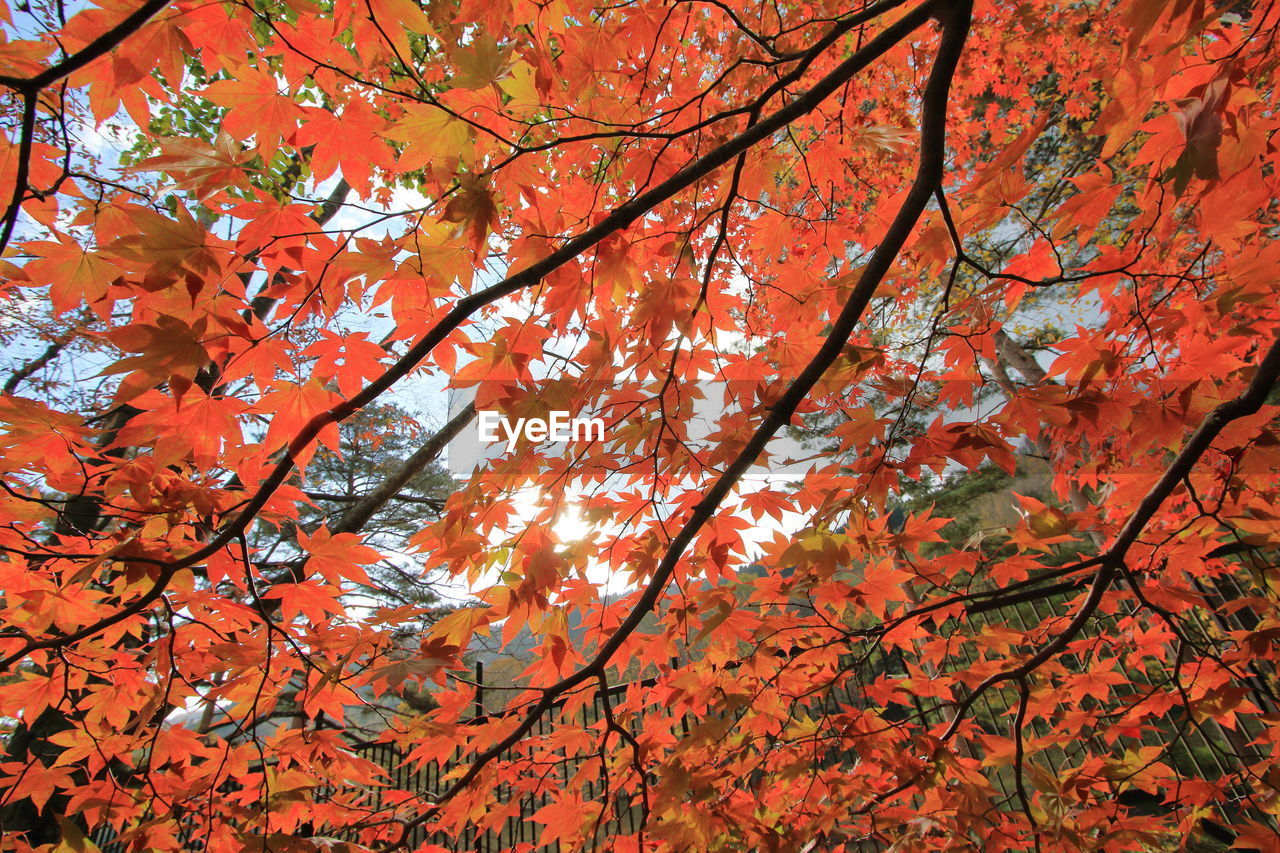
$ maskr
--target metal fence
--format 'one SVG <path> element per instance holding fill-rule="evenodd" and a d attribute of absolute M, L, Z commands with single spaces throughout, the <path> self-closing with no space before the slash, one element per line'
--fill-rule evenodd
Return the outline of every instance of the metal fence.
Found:
<path fill-rule="evenodd" d="M 513 812 L 497 830 L 479 831 L 469 826 L 459 835 L 415 829 L 404 842 L 411 848 L 427 843 L 437 844 L 449 850 L 495 853 L 517 849 L 519 845 L 528 845 L 525 849 L 561 853 L 561 843 L 539 844 L 544 827 L 531 817 L 549 803 L 552 790 L 571 784 L 585 758 L 581 756 L 559 756 L 543 777 L 537 793 L 520 793 L 510 784 L 499 779 L 493 792 L 498 803 L 513 805 Z M 356 746 L 357 753 L 386 769 L 389 791 L 436 793 L 447 786 L 442 781 L 460 758 L 457 754 L 450 760 L 411 766 L 405 761 L 406 755 L 392 743 L 373 743 Z M 641 828 L 642 808 L 630 796 L 609 790 L 608 780 L 587 780 L 581 782 L 583 796 L 590 801 L 608 797 L 595 830 L 585 843 L 585 849 L 607 849 L 607 838 L 636 833 Z M 539 719 L 528 735 L 533 738 L 550 736 L 565 724 L 583 727 L 593 726 L 605 719 L 604 696 L 597 692 L 588 703 L 571 715 L 567 713 L 563 702 L 558 703 Z M 607 698 L 612 702 L 633 684 L 622 684 L 610 688 Z M 386 792 L 371 792 L 369 805 L 375 811 L 381 806 Z M 496 757 L 496 763 L 520 760 L 520 756 L 508 751 Z M 472 720 L 472 724 L 488 722 L 489 717 L 481 715 Z M 639 683 L 652 685 L 653 679 Z"/>
<path fill-rule="evenodd" d="M 1162 758 L 1182 778 L 1222 781 L 1242 802 L 1251 789 L 1241 758 L 1265 725 L 1252 715 L 1238 715 L 1236 731 L 1229 731 L 1211 720 L 1189 727 L 1178 727 L 1170 718 L 1106 745 L 1096 736 L 1070 745 L 1038 750 L 1037 757 L 1055 775 L 1065 772 L 1084 752 L 1113 755 L 1141 747 L 1160 746 Z M 435 842 L 451 850 L 507 851 L 524 842 L 531 850 L 560 852 L 559 843 L 538 847 L 542 827 L 530 817 L 548 801 L 545 788 L 541 794 L 521 796 L 513 813 L 499 831 L 465 833 L 462 837 L 414 835 L 411 843 Z M 1247 593 L 1240 580 L 1228 577 L 1200 589 L 1211 607 L 1182 613 L 1197 643 L 1220 654 L 1231 644 L 1228 632 L 1256 628 L 1257 620 L 1248 609 L 1226 610 L 1218 605 L 1243 598 Z M 877 680 L 905 677 L 907 658 L 901 650 L 888 651 L 869 643 L 850 678 L 815 701 L 812 713 L 837 713 L 843 708 L 867 707 L 867 691 Z M 1006 626 L 1031 634 L 1050 628 L 1072 612 L 1073 594 L 1063 593 L 990 610 L 968 619 L 969 625 Z M 449 764 L 411 771 L 403 764 L 404 755 L 388 744 L 365 746 L 363 754 L 388 770 L 392 789 L 436 793 Z M 973 722 L 983 732 L 1006 735 L 1018 692 L 1012 688 L 987 691 L 971 711 Z M 635 805 L 615 800 L 609 803 L 594 838 L 587 838 L 580 849 L 607 850 L 611 836 L 637 832 L 641 815 Z M 599 726 L 603 717 L 602 697 L 598 694 L 569 721 L 562 720 L 560 705 L 541 718 L 531 736 L 549 735 L 563 722 L 582 727 Z M 1275 713 L 1274 671 L 1267 664 L 1251 663 L 1250 698 L 1263 713 Z M 946 722 L 947 707 L 912 697 L 912 707 L 900 709 L 903 716 L 913 715 L 932 725 Z M 1011 769 L 1006 766 L 989 769 L 987 776 L 1005 804 L 1014 804 L 1016 795 Z M 547 778 L 549 788 L 569 784 L 582 758 L 561 758 Z M 1083 636 L 1117 636 L 1118 622 L 1129 614 L 1122 612 L 1096 617 Z M 956 655 L 945 664 L 950 669 L 965 669 L 978 663 L 970 644 L 958 643 Z M 1156 799 L 1132 790 L 1124 795 L 1130 807 L 1157 811 L 1162 807 Z M 831 751 L 819 762 L 825 766 L 857 763 L 853 751 Z M 1128 676 L 1139 689 L 1155 686 L 1145 672 L 1133 671 Z M 1040 718 L 1030 723 L 1030 736 L 1049 734 L 1049 725 Z M 1068 670 L 1081 671 L 1086 663 L 1067 654 L 1062 660 Z M 518 795 L 508 788 L 499 789 L 498 800 L 505 803 Z M 684 717 L 677 722 L 684 736 L 696 722 Z M 884 848 L 869 840 L 862 845 L 867 852 Z M 625 684 L 610 689 L 611 698 L 632 686 Z M 588 799 L 601 793 L 589 785 L 583 793 Z M 1274 824 L 1271 817 L 1257 813 L 1252 816 Z M 645 686 L 655 683 L 649 680 L 635 683 Z"/>
<path fill-rule="evenodd" d="M 532 816 L 549 803 L 553 791 L 577 785 L 585 798 L 601 803 L 599 822 L 576 849 L 609 850 L 612 837 L 639 832 L 644 815 L 638 802 L 610 787 L 608 778 L 587 779 L 577 774 L 585 757 L 561 752 L 543 757 L 545 772 L 536 790 L 518 787 L 500 775 L 495 782 L 494 801 L 510 813 L 495 827 L 482 831 L 471 825 L 458 834 L 416 828 L 405 841 L 411 848 L 430 843 L 447 850 L 486 853 L 517 850 L 561 853 L 559 842 L 543 843 L 544 825 Z M 1066 770 L 1085 750 L 1103 754 L 1146 746 L 1160 746 L 1164 760 L 1183 778 L 1220 780 L 1244 799 L 1250 783 L 1239 756 L 1246 753 L 1264 723 L 1244 714 L 1237 716 L 1238 730 L 1228 731 L 1211 721 L 1190 728 L 1161 723 L 1109 745 L 1094 741 L 1040 750 L 1036 755 L 1054 775 Z M 443 761 L 409 762 L 401 750 L 391 743 L 354 744 L 353 751 L 383 768 L 387 780 L 384 788 L 363 789 L 355 796 L 360 810 L 375 815 L 406 794 L 419 796 L 422 803 L 448 786 L 450 772 L 466 759 L 457 752 Z M 1218 605 L 1242 598 L 1249 593 L 1241 579 L 1226 577 L 1200 589 L 1211 607 L 1181 614 L 1203 648 L 1224 652 L 1231 643 L 1228 632 L 1255 629 L 1258 621 L 1248 609 L 1227 609 Z M 880 680 L 904 677 L 910 653 L 898 649 L 888 652 L 870 642 L 843 683 L 814 700 L 812 713 L 837 713 L 843 708 L 866 707 L 867 689 Z M 1008 626 L 1024 633 L 1045 630 L 1071 612 L 1071 593 L 996 608 L 967 619 L 971 630 L 975 625 Z M 656 684 L 652 679 L 612 686 L 606 695 L 597 690 L 587 701 L 580 695 L 571 714 L 561 701 L 540 718 L 529 737 L 548 737 L 564 726 L 604 728 L 606 699 L 614 709 L 626 690 Z M 1015 689 L 989 690 L 971 710 L 973 722 L 982 731 L 996 734 L 1008 731 L 1009 712 L 1018 699 Z M 1247 687 L 1254 704 L 1264 713 L 1275 713 L 1274 671 L 1265 663 L 1251 663 Z M 946 721 L 947 707 L 912 697 L 912 706 L 898 709 L 933 725 Z M 1014 783 L 1008 766 L 988 769 L 987 776 L 1008 805 L 1015 801 Z M 1117 622 L 1129 615 L 1123 612 L 1100 616 L 1089 627 L 1085 636 L 1116 636 Z M 943 664 L 946 669 L 964 669 L 978 662 L 968 644 L 958 642 L 955 656 Z M 822 766 L 857 763 L 855 753 L 834 751 L 822 758 Z M 109 831 L 99 831 L 95 839 L 105 853 L 124 853 Z M 699 721 L 673 717 L 678 736 L 685 737 Z M 1049 727 L 1042 719 L 1030 723 L 1030 736 L 1048 734 Z M 478 701 L 472 724 L 479 725 L 492 721 Z M 1136 686 L 1152 685 L 1145 672 L 1128 673 Z M 1067 656 L 1062 659 L 1068 670 L 1080 671 L 1085 662 Z M 527 761 L 528 755 L 500 755 L 495 763 Z M 1159 802 L 1131 802 L 1130 807 L 1159 809 Z M 884 848 L 868 840 L 861 849 L 869 852 Z M 198 840 L 192 838 L 190 849 L 202 849 Z M 340 837 L 356 841 L 355 831 Z M 483 684 L 483 670 L 477 671 L 477 682 Z"/>

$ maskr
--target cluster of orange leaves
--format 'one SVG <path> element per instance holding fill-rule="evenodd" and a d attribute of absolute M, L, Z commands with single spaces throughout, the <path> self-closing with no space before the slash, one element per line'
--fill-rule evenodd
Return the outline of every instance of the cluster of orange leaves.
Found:
<path fill-rule="evenodd" d="M 543 842 L 579 846 L 604 833 L 606 850 L 858 849 L 1146 849 L 1213 820 L 1263 847 L 1280 805 L 1272 667 L 1280 612 L 1274 575 L 1256 558 L 1277 544 L 1280 440 L 1270 405 L 1226 422 L 1186 476 L 1143 515 L 1170 462 L 1214 407 L 1242 395 L 1278 332 L 1276 6 L 1185 2 L 876 4 L 531 0 L 175 0 L 122 30 L 135 5 L 103 0 L 57 22 L 53 9 L 0 3 L 0 195 L 13 236 L 0 263 L 7 317 L 38 316 L 81 358 L 79 387 L 17 384 L 0 399 L 0 718 L 10 730 L 0 777 L 8 847 L 77 850 L 77 832 L 111 827 L 138 850 L 318 849 L 340 835 L 357 850 L 423 846 L 500 828 L 530 795 Z M 606 417 L 609 440 L 553 453 L 529 443 L 474 474 L 402 549 L 476 587 L 480 604 L 442 615 L 353 597 L 382 555 L 353 531 L 296 530 L 289 574 L 258 560 L 244 535 L 258 528 L 291 531 L 305 497 L 307 463 L 351 412 L 415 376 L 465 389 L 514 419 L 564 409 Z M 1000 543 L 947 540 L 948 521 L 921 507 L 891 522 L 906 482 L 993 465 L 1014 474 L 1026 446 L 1045 449 L 1055 498 L 1023 498 Z M 932 75 L 946 77 L 943 171 L 832 358 L 824 348 L 915 201 Z M 827 440 L 807 474 L 747 489 L 738 468 L 781 423 L 826 423 Z M 397 786 L 342 735 L 349 719 L 372 708 L 411 768 L 447 761 L 454 769 L 433 792 Z M 462 656 L 480 636 L 532 650 L 502 713 L 472 721 L 478 691 Z M 975 617 L 973 603 L 1064 581 L 1057 612 L 1017 621 Z M 1193 729 L 1229 759 L 1212 779 L 1173 759 L 1168 734 Z M 139 152 L 125 165 L 90 150 L 93 127 L 129 123 Z M 1139 516 L 1142 530 L 1118 552 L 1124 578 L 1089 587 L 1099 554 Z M 1218 609 L 1250 617 L 1188 639 L 1178 616 Z M 1040 376 L 1011 362 L 1001 336 L 1031 339 L 1041 345 Z M 606 718 L 575 717 L 600 688 L 626 683 Z M 719 419 L 700 435 L 685 420 L 708 387 Z M 405 685 L 431 685 L 435 711 L 396 705 Z M 593 533 L 570 539 L 555 522 L 571 503 Z M 1077 634 L 1070 616 L 1087 608 L 1104 627 Z M 1223 546 L 1245 546 L 1253 572 L 1221 557 Z M 76 68 L 65 63 L 110 35 L 115 42 Z M 1223 603 L 1207 591 L 1229 576 L 1240 594 Z M 1013 677 L 1059 634 L 1065 647 Z M 964 39 L 953 71 L 942 68 L 949 38 Z M 22 82 L 68 67 L 38 91 Z M 798 401 L 786 392 L 815 364 Z"/>

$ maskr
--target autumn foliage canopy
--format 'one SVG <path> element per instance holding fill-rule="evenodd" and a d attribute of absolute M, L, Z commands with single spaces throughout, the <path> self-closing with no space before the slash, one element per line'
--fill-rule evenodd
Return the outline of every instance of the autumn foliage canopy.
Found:
<path fill-rule="evenodd" d="M 747 2 L 743 0 L 100 0 L 0 3 L 0 337 L 4 344 L 0 418 L 0 849 L 74 851 L 111 840 L 123 850 L 787 850 L 1070 850 L 1277 849 L 1280 476 L 1280 226 L 1276 96 L 1280 6 L 1198 0 Z M 436 494 L 413 488 L 480 410 L 526 419 L 561 410 L 604 419 L 605 440 L 513 442 Z M 519 662 L 506 684 L 479 687 L 473 659 L 482 643 Z M 345 483 L 334 472 L 377 445 L 385 451 Z M 423 400 L 447 392 L 475 402 L 432 412 Z M 470 590 L 460 605 L 432 597 L 432 587 Z"/>

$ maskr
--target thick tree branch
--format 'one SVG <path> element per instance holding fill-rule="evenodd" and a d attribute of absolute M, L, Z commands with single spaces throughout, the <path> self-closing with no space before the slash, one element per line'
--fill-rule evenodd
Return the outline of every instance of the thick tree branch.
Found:
<path fill-rule="evenodd" d="M 50 362 L 66 347 L 70 340 L 70 336 L 65 334 L 59 336 L 52 341 L 40 355 L 15 370 L 6 382 L 2 390 L 3 394 L 13 394 L 24 381 L 40 371 Z"/>
<path fill-rule="evenodd" d="M 23 100 L 23 113 L 21 123 L 13 194 L 0 221 L 0 254 L 8 247 L 23 203 L 29 190 L 30 161 L 34 140 L 39 91 L 84 67 L 119 45 L 168 4 L 169 0 L 149 0 L 118 24 L 100 36 L 80 51 L 53 65 L 31 78 L 19 78 L 0 74 L 0 84 L 16 90 Z"/>
<path fill-rule="evenodd" d="M 959 705 L 957 718 L 939 739 L 944 742 L 954 734 L 964 713 L 984 691 L 1004 681 L 1025 676 L 1058 653 L 1077 636 L 1100 604 L 1103 596 L 1124 563 L 1126 554 L 1158 510 L 1195 466 L 1214 440 L 1230 422 L 1256 413 L 1280 378 L 1280 339 L 1276 339 L 1260 362 L 1249 386 L 1241 396 L 1215 407 L 1188 439 L 1181 450 L 1130 516 L 1112 543 L 1101 556 L 1101 563 L 1087 597 L 1067 627 L 1049 643 L 1021 665 L 995 674 L 978 685 Z"/>
<path fill-rule="evenodd" d="M 976 701 L 990 689 L 1006 681 L 1023 679 L 1060 652 L 1078 636 L 1100 605 L 1104 596 L 1124 565 L 1125 556 L 1162 505 L 1193 469 L 1223 429 L 1231 422 L 1257 413 L 1274 387 L 1280 382 L 1280 338 L 1276 339 L 1261 360 L 1247 389 L 1238 397 L 1215 407 L 1203 420 L 1124 524 L 1111 545 L 1097 558 L 1100 563 L 1087 595 L 1067 626 L 1048 643 L 1024 662 L 996 673 L 983 680 L 957 705 L 955 716 L 936 741 L 939 752 L 953 736 Z M 905 790 L 917 781 L 918 776 L 908 779 L 875 797 L 858 812 L 863 814 L 890 797 Z"/>
<path fill-rule="evenodd" d="M 461 432 L 464 427 L 474 419 L 476 412 L 474 404 L 470 403 L 462 409 L 403 463 L 400 468 L 381 482 L 377 487 L 361 498 L 357 504 L 346 511 L 332 529 L 333 534 L 358 532 L 380 508 L 393 498 L 415 476 L 440 455 L 446 445 Z"/>
<path fill-rule="evenodd" d="M 942 20 L 942 36 L 922 101 L 920 156 L 914 181 L 884 237 L 871 258 L 820 349 L 775 404 L 734 462 L 725 469 L 672 539 L 652 577 L 629 614 L 601 646 L 592 660 L 578 671 L 545 689 L 541 698 L 510 733 L 475 758 L 468 769 L 435 800 L 436 805 L 452 799 L 475 780 L 484 767 L 524 737 L 563 693 L 603 673 L 613 656 L 657 603 L 688 546 L 759 456 L 773 435 L 789 422 L 802 401 L 843 350 L 876 290 L 911 234 L 943 172 L 948 94 L 968 30 L 970 7 L 968 3 L 928 4 L 918 7 L 871 40 L 824 81 L 832 92 L 844 81 L 832 78 L 850 78 L 936 15 Z M 405 824 L 402 840 L 435 812 L 431 810 Z"/>
<path fill-rule="evenodd" d="M 86 66 L 118 46 L 149 20 L 169 4 L 169 0 L 147 0 L 138 9 L 131 13 L 118 24 L 98 37 L 83 49 L 48 68 L 31 78 L 18 78 L 0 74 L 0 84 L 27 94 L 32 94 Z"/>
<path fill-rule="evenodd" d="M 657 185 L 618 206 L 595 225 L 536 263 L 496 284 L 459 299 L 452 309 L 398 360 L 351 399 L 311 419 L 293 438 L 279 461 L 238 514 L 212 537 L 209 543 L 164 568 L 148 590 L 115 613 L 64 637 L 36 641 L 0 660 L 0 671 L 6 670 L 35 650 L 61 647 L 78 642 L 145 610 L 160 597 L 177 571 L 199 564 L 228 545 L 246 530 L 295 466 L 298 457 L 326 427 L 344 420 L 382 395 L 421 363 L 433 350 L 478 310 L 534 284 L 707 175 L 733 160 L 736 156 L 814 109 L 857 73 L 924 24 L 935 13 L 932 0 L 894 22 L 802 95 Z M 913 190 L 912 198 L 922 210 L 932 185 L 921 200 Z M 937 151 L 937 172 L 940 177 L 942 150 Z M 751 452 L 758 454 L 767 436 Z M 828 356 L 834 360 L 842 343 Z M 817 377 L 808 378 L 810 386 Z"/>

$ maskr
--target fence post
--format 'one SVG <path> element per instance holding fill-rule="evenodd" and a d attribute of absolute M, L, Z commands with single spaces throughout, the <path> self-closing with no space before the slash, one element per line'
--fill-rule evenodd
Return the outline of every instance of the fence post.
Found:
<path fill-rule="evenodd" d="M 475 676 L 476 682 L 475 707 L 475 716 L 477 719 L 485 715 L 485 710 L 483 697 L 484 687 L 484 668 L 483 661 L 477 659 Z"/>

